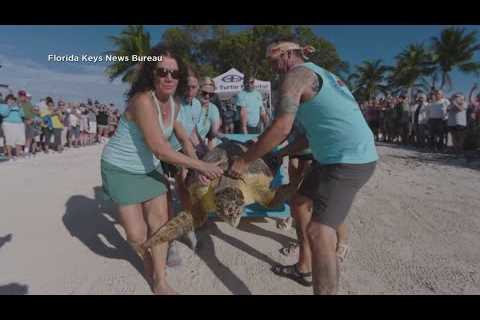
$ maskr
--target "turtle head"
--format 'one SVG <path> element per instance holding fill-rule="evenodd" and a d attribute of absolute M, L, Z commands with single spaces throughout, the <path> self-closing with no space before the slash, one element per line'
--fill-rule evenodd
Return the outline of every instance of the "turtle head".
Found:
<path fill-rule="evenodd" d="M 240 189 L 228 187 L 215 193 L 217 215 L 223 220 L 236 229 L 240 221 L 243 211 L 245 202 L 243 194 Z"/>

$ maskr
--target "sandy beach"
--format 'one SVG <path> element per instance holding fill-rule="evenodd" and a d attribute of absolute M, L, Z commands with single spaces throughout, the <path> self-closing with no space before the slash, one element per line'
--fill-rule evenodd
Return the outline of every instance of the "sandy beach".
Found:
<path fill-rule="evenodd" d="M 433 155 L 391 146 L 378 145 L 378 151 L 381 157 L 374 176 L 358 195 L 347 220 L 350 232 L 351 253 L 341 267 L 340 294 L 480 294 L 480 195 L 480 166 L 444 155 Z M 141 264 L 124 239 L 124 233 L 111 206 L 101 198 L 99 160 L 103 144 L 67 151 L 62 154 L 40 155 L 35 159 L 0 164 L 1 191 L 0 196 L 0 294 L 151 294 L 147 284 L 139 272 Z M 211 222 L 199 232 L 202 242 L 201 247 L 195 255 L 187 245 L 179 244 L 183 265 L 167 271 L 170 284 L 181 294 L 311 294 L 313 289 L 303 287 L 290 280 L 278 277 L 269 270 L 272 263 L 294 263 L 294 258 L 283 257 L 278 250 L 295 239 L 294 230 L 282 231 L 276 228 L 275 219 L 261 219 L 243 220 L 238 230 L 234 229 L 219 221 Z M 11 241 L 5 238 L 11 233 Z"/>

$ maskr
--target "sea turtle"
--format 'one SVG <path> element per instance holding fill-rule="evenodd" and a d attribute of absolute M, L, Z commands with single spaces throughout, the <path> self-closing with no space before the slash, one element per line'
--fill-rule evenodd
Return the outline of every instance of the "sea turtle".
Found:
<path fill-rule="evenodd" d="M 268 155 L 255 161 L 250 165 L 247 173 L 240 179 L 235 179 L 225 175 L 213 181 L 207 186 L 201 184 L 198 180 L 197 175 L 192 173 L 187 179 L 186 183 L 191 197 L 192 209 L 181 211 L 178 215 L 156 231 L 142 246 L 144 251 L 156 244 L 171 241 L 178 238 L 184 234 L 203 225 L 207 220 L 209 213 L 214 213 L 233 227 L 237 227 L 239 223 L 245 206 L 250 204 L 257 203 L 267 208 L 274 208 L 283 203 L 295 192 L 296 188 L 289 185 L 283 186 L 275 190 L 271 190 L 271 183 L 275 174 L 280 167 L 281 161 L 272 154 Z M 207 153 L 202 160 L 209 162 L 220 162 L 220 166 L 226 171 L 232 159 L 246 151 L 248 143 L 242 143 L 230 140 L 226 140 Z"/>

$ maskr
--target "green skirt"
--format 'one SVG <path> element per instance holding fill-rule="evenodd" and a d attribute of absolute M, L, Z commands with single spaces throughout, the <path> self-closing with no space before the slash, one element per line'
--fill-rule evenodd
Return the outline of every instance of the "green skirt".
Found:
<path fill-rule="evenodd" d="M 103 160 L 101 160 L 101 171 L 103 190 L 106 196 L 119 205 L 125 205 L 138 204 L 155 198 L 167 192 L 168 190 L 166 183 L 167 183 L 161 172 L 161 168 L 145 174 L 138 174 L 129 172 L 122 169 Z"/>

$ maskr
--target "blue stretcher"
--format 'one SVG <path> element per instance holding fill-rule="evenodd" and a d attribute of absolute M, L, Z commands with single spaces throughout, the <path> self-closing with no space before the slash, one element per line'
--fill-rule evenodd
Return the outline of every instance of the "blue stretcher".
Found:
<path fill-rule="evenodd" d="M 288 205 L 284 203 L 281 207 L 274 209 L 266 209 L 261 206 L 257 204 L 251 204 L 253 205 L 246 206 L 242 217 L 278 217 L 282 218 L 290 216 L 290 209 Z M 225 136 L 229 139 L 238 141 L 243 142 L 253 139 L 257 138 L 258 135 L 254 134 L 228 134 Z M 272 182 L 272 187 L 278 187 L 283 183 L 284 179 L 288 174 L 282 167 L 274 178 Z M 217 217 L 214 214 L 209 214 L 209 218 Z"/>

